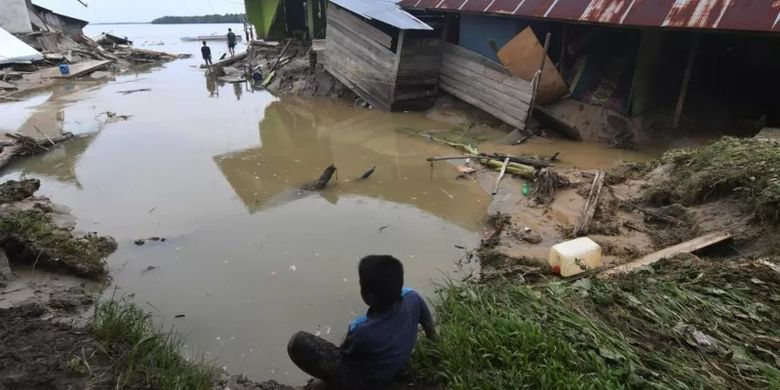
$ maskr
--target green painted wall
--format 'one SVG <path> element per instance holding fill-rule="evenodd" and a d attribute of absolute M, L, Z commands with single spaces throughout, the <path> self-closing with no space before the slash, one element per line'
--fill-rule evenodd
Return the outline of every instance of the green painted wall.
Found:
<path fill-rule="evenodd" d="M 245 0 L 245 8 L 248 21 L 255 27 L 257 38 L 273 40 L 285 38 L 289 36 L 285 21 L 286 16 L 285 13 L 284 1 L 303 1 L 301 0 Z M 308 0 L 306 14 L 309 33 L 309 37 L 314 38 L 324 38 L 325 30 L 325 11 L 327 0 Z"/>
<path fill-rule="evenodd" d="M 278 16 L 282 0 L 245 0 L 245 4 L 247 19 L 255 28 L 257 37 L 263 39 L 271 39 L 274 34 L 272 27 L 276 24 L 278 27 L 279 23 L 274 23 L 278 20 Z"/>

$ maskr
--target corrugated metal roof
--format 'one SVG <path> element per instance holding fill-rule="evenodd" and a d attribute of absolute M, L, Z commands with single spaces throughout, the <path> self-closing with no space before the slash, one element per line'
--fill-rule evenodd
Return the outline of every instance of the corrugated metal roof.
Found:
<path fill-rule="evenodd" d="M 404 30 L 432 30 L 433 28 L 400 8 L 396 1 L 388 0 L 330 0 L 331 2 L 351 11 L 365 18 L 372 20 L 377 20 Z"/>
<path fill-rule="evenodd" d="M 660 27 L 768 32 L 780 32 L 780 0 L 401 0 L 399 4 L 406 9 L 453 11 L 505 15 L 596 23 L 650 27 Z"/>

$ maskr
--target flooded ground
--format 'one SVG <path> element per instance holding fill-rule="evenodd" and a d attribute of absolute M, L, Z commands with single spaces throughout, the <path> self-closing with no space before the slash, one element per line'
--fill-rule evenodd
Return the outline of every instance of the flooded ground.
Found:
<path fill-rule="evenodd" d="M 142 43 L 163 40 L 167 45 L 147 48 L 196 54 L 193 58 L 120 76 L 110 83 L 77 82 L 36 93 L 23 102 L 0 104 L 0 130 L 34 134 L 36 126 L 48 133 L 69 130 L 78 136 L 50 153 L 17 162 L 5 170 L 3 180 L 25 176 L 42 179 L 41 194 L 71 208 L 81 230 L 114 236 L 120 248 L 109 260 L 115 286 L 185 334 L 189 347 L 223 363 L 232 374 L 245 372 L 255 379 L 275 379 L 296 385 L 305 378 L 286 358 L 286 338 L 298 329 L 309 330 L 337 343 L 343 338 L 349 320 L 366 309 L 360 300 L 356 277 L 356 259 L 370 253 L 390 253 L 405 261 L 407 285 L 432 295 L 431 280 L 454 274 L 464 249 L 478 246 L 490 198 L 475 180 L 459 180 L 452 164 L 424 162 L 429 155 L 453 155 L 455 150 L 397 130 L 402 128 L 447 129 L 450 125 L 429 120 L 419 113 L 393 114 L 363 110 L 328 100 L 278 99 L 266 92 L 255 92 L 242 85 L 208 83 L 198 66 L 198 43 L 181 44 L 178 37 L 221 32 L 229 26 L 91 26 L 91 32 L 110 31 Z M 644 159 L 653 153 L 623 152 L 597 145 L 559 141 L 529 143 L 520 147 L 483 145 L 497 150 L 549 155 L 560 151 L 563 164 L 584 167 L 605 167 L 620 159 Z M 301 184 L 314 180 L 329 163 L 339 167 L 334 185 L 319 194 L 299 191 Z M 134 239 L 163 236 L 167 241 L 134 245 Z M 353 180 L 374 165 L 377 169 L 368 181 Z M 107 120 L 106 112 L 132 116 L 126 120 Z M 211 43 L 217 58 L 222 54 L 221 43 Z M 148 89 L 128 95 L 121 91 Z"/>

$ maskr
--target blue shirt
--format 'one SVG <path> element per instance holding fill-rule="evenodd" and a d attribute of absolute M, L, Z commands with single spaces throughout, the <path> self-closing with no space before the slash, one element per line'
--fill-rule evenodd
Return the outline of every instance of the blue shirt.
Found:
<path fill-rule="evenodd" d="M 423 298 L 413 290 L 404 287 L 400 302 L 386 312 L 378 314 L 369 314 L 356 318 L 350 325 L 346 339 L 342 346 L 343 361 L 358 378 L 367 385 L 374 384 L 378 385 L 388 383 L 405 365 L 409 360 L 417 338 L 419 324 L 433 325 L 431 314 Z"/>

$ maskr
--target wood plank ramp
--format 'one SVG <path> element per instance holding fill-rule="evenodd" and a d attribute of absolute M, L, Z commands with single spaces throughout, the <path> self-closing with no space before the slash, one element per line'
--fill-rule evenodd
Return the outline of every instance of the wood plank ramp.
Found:
<path fill-rule="evenodd" d="M 664 249 L 650 254 L 626 264 L 609 269 L 600 274 L 604 276 L 612 276 L 629 273 L 638 268 L 651 265 L 663 259 L 672 257 L 679 254 L 686 253 L 690 253 L 724 241 L 732 237 L 731 233 L 725 232 L 714 232 L 696 238 Z"/>

